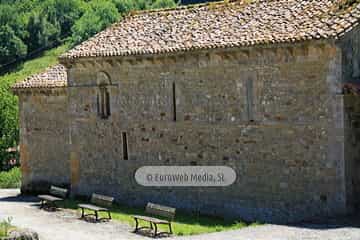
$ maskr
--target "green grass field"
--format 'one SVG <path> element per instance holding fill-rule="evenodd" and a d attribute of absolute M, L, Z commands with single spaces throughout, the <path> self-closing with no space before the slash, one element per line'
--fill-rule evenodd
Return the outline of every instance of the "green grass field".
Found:
<path fill-rule="evenodd" d="M 179 236 L 184 235 L 191 235 L 204 233 L 217 232 L 227 230 L 238 229 L 249 226 L 254 226 L 259 224 L 257 223 L 253 223 L 249 224 L 242 221 L 233 221 L 225 220 L 221 218 L 210 217 L 206 216 L 200 216 L 182 212 L 177 212 L 175 219 L 172 225 L 173 230 L 174 234 Z M 133 220 L 132 215 L 144 215 L 144 209 L 140 208 L 128 207 L 116 205 L 111 210 L 112 217 L 114 220 L 122 222 L 130 225 L 134 227 L 135 225 Z M 81 210 L 77 208 L 77 204 L 81 201 L 67 200 L 59 204 L 60 207 L 70 209 L 75 209 L 80 213 Z M 168 230 L 166 226 L 160 226 L 160 230 Z M 106 213 L 100 213 L 100 216 L 105 217 L 107 216 Z M 146 227 L 149 224 L 145 222 L 143 223 Z"/>
<path fill-rule="evenodd" d="M 20 81 L 33 74 L 39 73 L 43 71 L 48 67 L 54 65 L 59 62 L 58 61 L 58 56 L 65 52 L 68 48 L 68 45 L 65 44 L 56 48 L 46 51 L 39 57 L 32 60 L 27 61 L 9 73 L 2 76 L 0 76 L 0 82 L 8 82 L 13 83 L 19 81 Z"/>

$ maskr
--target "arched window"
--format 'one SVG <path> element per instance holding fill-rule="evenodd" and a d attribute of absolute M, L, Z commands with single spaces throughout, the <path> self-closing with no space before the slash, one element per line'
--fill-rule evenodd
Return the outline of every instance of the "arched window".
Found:
<path fill-rule="evenodd" d="M 111 114 L 110 103 L 110 93 L 108 87 L 111 83 L 110 78 L 107 74 L 103 72 L 99 72 L 97 75 L 97 82 L 98 86 L 97 97 L 97 111 L 99 116 L 104 119 L 108 118 Z"/>

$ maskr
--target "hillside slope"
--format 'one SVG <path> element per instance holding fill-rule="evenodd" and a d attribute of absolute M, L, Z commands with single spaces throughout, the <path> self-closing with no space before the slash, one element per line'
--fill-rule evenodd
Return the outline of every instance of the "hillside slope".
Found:
<path fill-rule="evenodd" d="M 13 84 L 14 82 L 22 80 L 31 75 L 37 73 L 41 72 L 47 68 L 48 67 L 57 63 L 58 62 L 57 58 L 68 49 L 68 45 L 63 45 L 56 48 L 46 51 L 45 51 L 43 55 L 37 58 L 27 61 L 23 64 L 19 70 L 16 70 L 10 73 L 0 76 L 0 86 L 9 84 Z"/>

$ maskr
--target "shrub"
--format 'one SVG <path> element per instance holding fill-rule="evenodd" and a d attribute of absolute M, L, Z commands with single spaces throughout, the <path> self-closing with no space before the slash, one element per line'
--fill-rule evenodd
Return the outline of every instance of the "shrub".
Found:
<path fill-rule="evenodd" d="M 167 8 L 171 8 L 176 7 L 177 4 L 172 0 L 156 0 L 151 6 L 152 9 Z"/>
<path fill-rule="evenodd" d="M 124 15 L 132 10 L 137 9 L 136 2 L 132 0 L 113 0 L 113 2 L 118 10 L 119 13 L 123 15 Z"/>
<path fill-rule="evenodd" d="M 8 25 L 5 25 L 0 27 L 0 64 L 3 64 L 25 56 L 27 52 L 27 48 L 26 46 L 21 39 L 17 36 L 16 35 L 13 29 Z"/>
<path fill-rule="evenodd" d="M 9 171 L 0 172 L 0 188 L 19 188 L 21 185 L 21 175 L 20 170 L 18 167 L 14 167 Z"/>
<path fill-rule="evenodd" d="M 8 217 L 8 218 L 0 222 L 0 237 L 6 237 L 8 234 L 9 229 L 13 226 L 11 224 L 12 220 L 12 217 Z"/>

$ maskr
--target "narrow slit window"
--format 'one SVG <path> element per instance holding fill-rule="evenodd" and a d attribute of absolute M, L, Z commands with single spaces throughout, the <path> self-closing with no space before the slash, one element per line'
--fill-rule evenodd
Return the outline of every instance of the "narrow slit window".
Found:
<path fill-rule="evenodd" d="M 128 160 L 128 148 L 127 133 L 125 132 L 122 133 L 123 147 L 123 158 L 124 160 Z"/>
<path fill-rule="evenodd" d="M 254 121 L 253 104 L 253 83 L 252 79 L 248 79 L 246 83 L 246 88 L 247 106 L 247 110 L 248 120 L 250 121 Z"/>
<path fill-rule="evenodd" d="M 104 86 L 100 86 L 99 93 L 97 96 L 97 106 L 98 114 L 101 118 L 105 119 L 109 117 L 110 115 L 110 95 L 108 89 Z"/>
<path fill-rule="evenodd" d="M 107 117 L 108 115 L 109 117 L 111 113 L 110 110 L 110 95 L 108 91 L 105 92 L 105 96 L 106 102 L 105 100 L 106 106 L 105 104 L 106 110 Z"/>
<path fill-rule="evenodd" d="M 100 97 L 98 93 L 97 95 L 97 100 L 96 98 L 97 102 L 97 110 L 98 116 L 101 116 L 100 111 L 101 113 L 100 106 Z"/>
<path fill-rule="evenodd" d="M 176 86 L 174 82 L 172 86 L 172 90 L 173 94 L 172 92 L 173 98 L 173 121 L 176 122 L 177 118 L 176 113 L 177 109 L 176 111 Z"/>

